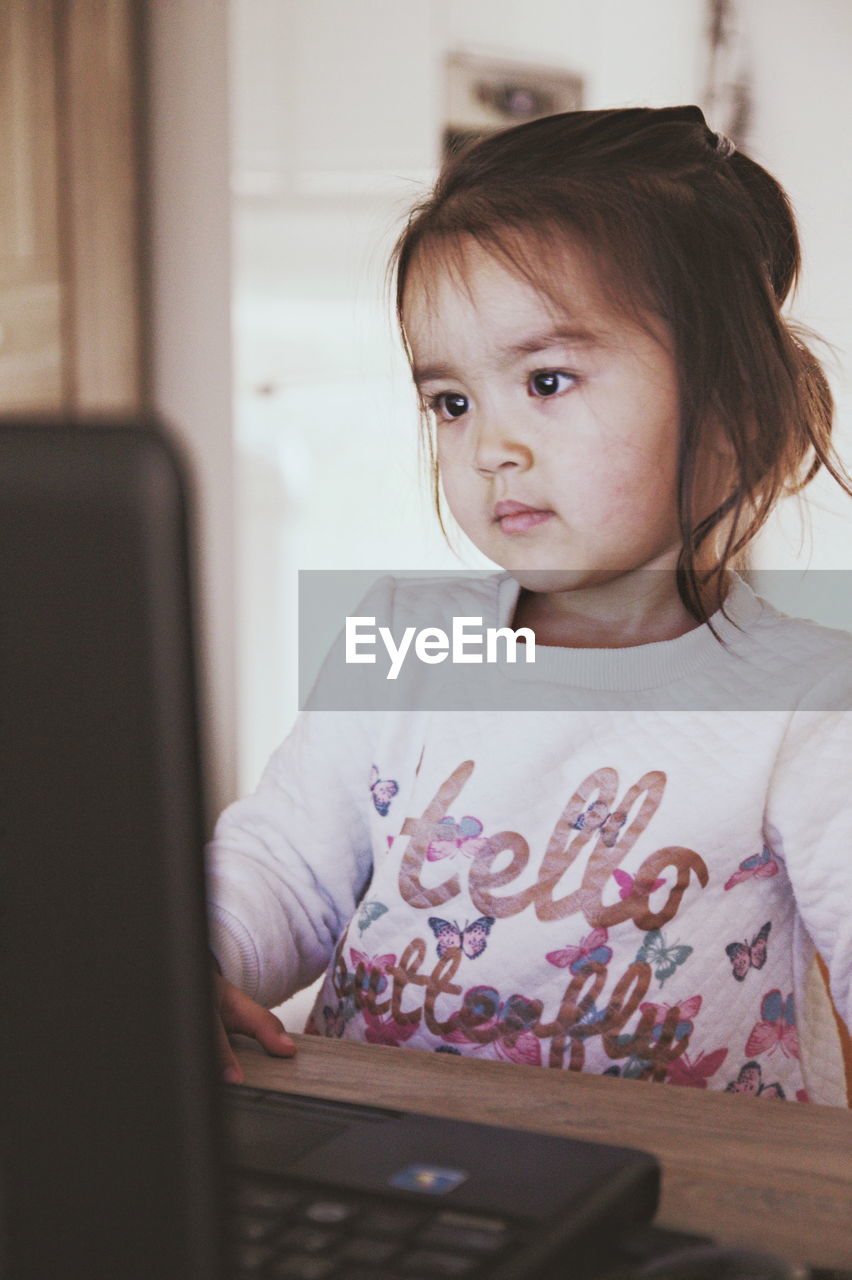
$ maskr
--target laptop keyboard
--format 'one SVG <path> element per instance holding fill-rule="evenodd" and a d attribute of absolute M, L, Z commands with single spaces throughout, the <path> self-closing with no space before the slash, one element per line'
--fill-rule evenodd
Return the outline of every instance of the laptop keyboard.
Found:
<path fill-rule="evenodd" d="M 518 1225 L 498 1216 L 443 1210 L 418 1204 L 390 1203 L 384 1198 L 242 1173 L 230 1188 L 227 1205 L 234 1274 L 239 1280 L 448 1280 L 455 1277 L 472 1280 L 488 1275 L 523 1244 L 524 1230 Z"/>

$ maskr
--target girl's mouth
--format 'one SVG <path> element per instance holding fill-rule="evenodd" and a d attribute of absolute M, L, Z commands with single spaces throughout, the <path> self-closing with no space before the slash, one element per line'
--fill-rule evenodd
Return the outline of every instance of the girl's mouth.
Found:
<path fill-rule="evenodd" d="M 534 508 L 514 501 L 501 501 L 494 507 L 494 519 L 500 526 L 502 532 L 508 534 L 516 534 L 526 532 L 551 518 L 554 514 L 551 510 Z"/>

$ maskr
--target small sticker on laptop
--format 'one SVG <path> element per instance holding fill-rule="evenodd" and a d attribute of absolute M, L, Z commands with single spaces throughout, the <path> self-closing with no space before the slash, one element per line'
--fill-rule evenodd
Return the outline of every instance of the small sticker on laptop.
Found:
<path fill-rule="evenodd" d="M 468 1179 L 469 1175 L 466 1171 L 423 1164 L 410 1164 L 393 1175 L 389 1180 L 391 1185 L 401 1189 L 436 1195 L 446 1194 Z"/>

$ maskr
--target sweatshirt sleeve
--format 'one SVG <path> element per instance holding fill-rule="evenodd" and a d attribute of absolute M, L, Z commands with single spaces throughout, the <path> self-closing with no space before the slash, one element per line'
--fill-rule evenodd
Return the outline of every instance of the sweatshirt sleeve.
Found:
<path fill-rule="evenodd" d="M 767 821 L 778 833 L 799 916 L 828 969 L 835 1007 L 848 1026 L 852 1025 L 852 843 L 852 653 L 847 649 L 841 662 L 811 689 L 805 701 L 792 713 L 774 769 L 767 802 Z"/>
<path fill-rule="evenodd" d="M 207 852 L 208 900 L 213 952 L 224 976 L 262 1004 L 273 1006 L 316 979 L 324 971 L 371 875 L 372 855 L 369 825 L 370 775 L 382 713 L 359 710 L 305 710 L 289 736 L 272 756 L 254 793 L 230 805 L 220 817 Z M 359 607 L 359 612 L 392 615 L 393 579 L 385 578 L 376 584 Z"/>

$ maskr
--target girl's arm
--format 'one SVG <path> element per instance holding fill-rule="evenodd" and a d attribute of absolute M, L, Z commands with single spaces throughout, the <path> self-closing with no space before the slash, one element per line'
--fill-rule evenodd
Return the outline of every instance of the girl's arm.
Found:
<path fill-rule="evenodd" d="M 372 851 L 368 818 L 371 807 L 371 769 L 377 757 L 377 742 L 384 719 L 380 712 L 357 710 L 363 703 L 356 687 L 365 667 L 340 668 L 340 637 L 326 659 L 308 703 L 340 707 L 351 699 L 353 710 L 309 710 L 302 713 L 290 735 L 272 756 L 254 794 L 232 804 L 219 818 L 208 852 L 209 903 L 214 953 L 223 977 L 262 1005 L 273 1006 L 313 981 L 325 970 L 372 872 Z M 355 611 L 393 623 L 396 580 L 387 575 L 374 583 Z"/>
<path fill-rule="evenodd" d="M 807 698 L 792 715 L 775 767 L 767 804 L 767 820 L 778 831 L 798 913 L 815 946 L 827 965 L 835 1007 L 848 1026 L 852 1023 L 852 811 L 852 644 L 845 646 L 840 663 L 810 690 Z"/>
<path fill-rule="evenodd" d="M 209 903 L 214 952 L 224 977 L 261 1004 L 272 1007 L 322 974 L 369 878 L 373 861 L 367 822 L 374 717 L 355 713 L 306 712 L 269 762 L 255 793 L 231 805 L 221 816 L 208 851 Z"/>

